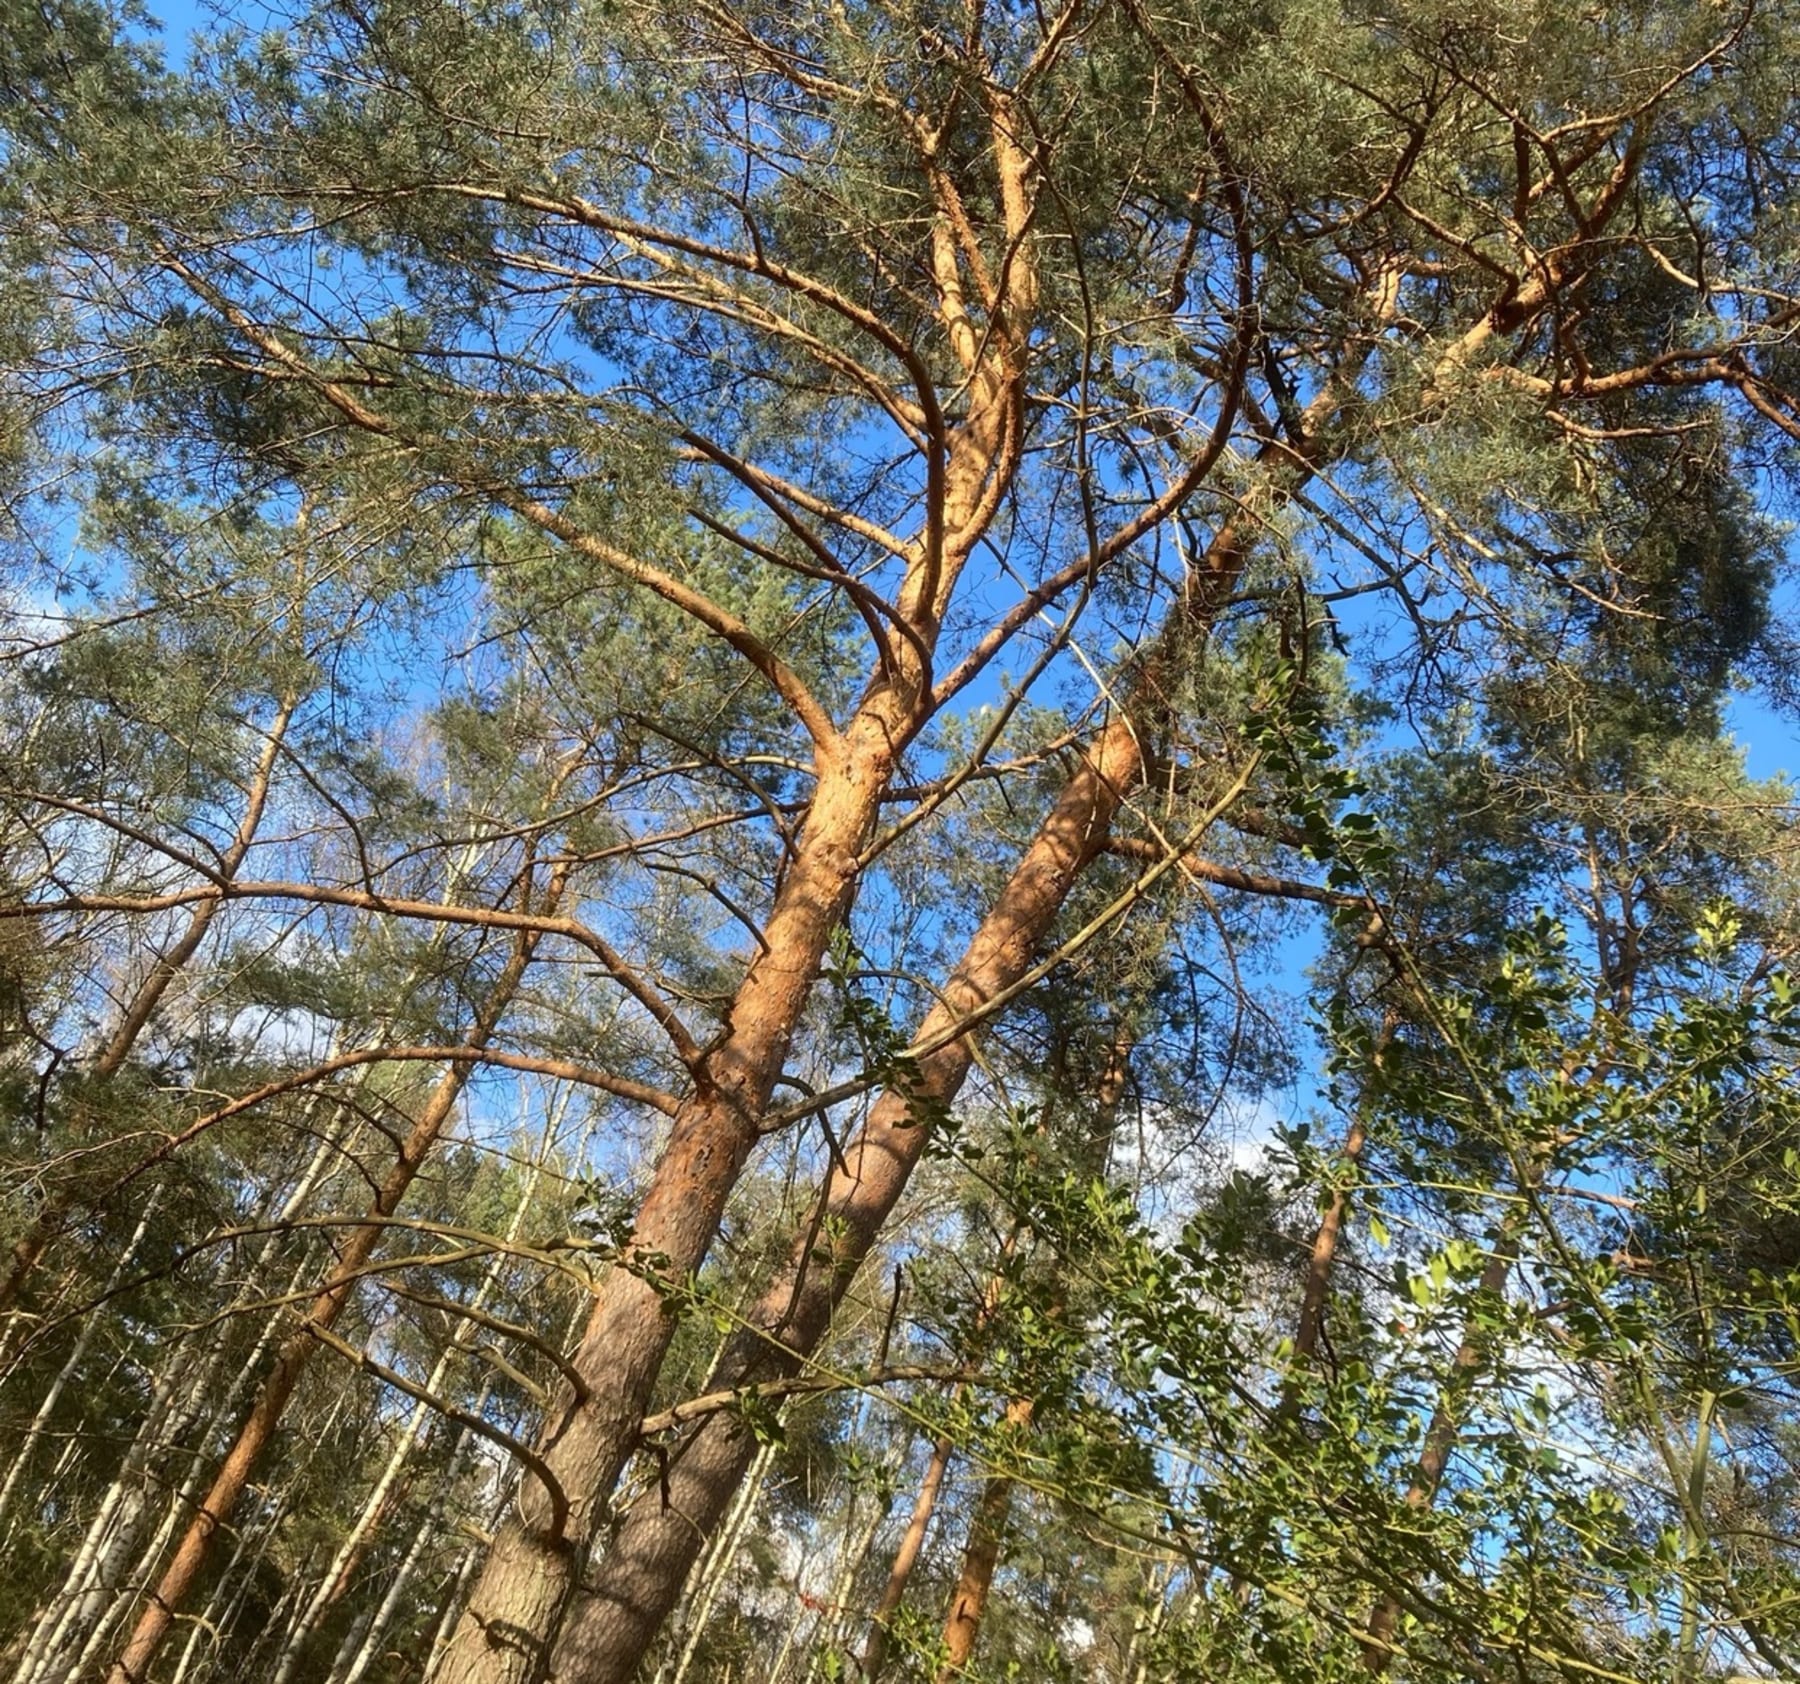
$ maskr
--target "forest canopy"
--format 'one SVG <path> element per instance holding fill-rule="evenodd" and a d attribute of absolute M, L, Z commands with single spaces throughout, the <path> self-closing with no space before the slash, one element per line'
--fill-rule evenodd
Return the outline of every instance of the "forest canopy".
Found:
<path fill-rule="evenodd" d="M 1266 0 L 691 0 L 305 0 L 166 15 L 101 0 L 0 0 L 0 1658 L 18 1684 L 585 1684 L 1464 1681 L 1721 1684 L 1800 1671 L 1800 865 L 1786 753 L 1800 689 L 1791 511 L 1800 447 L 1800 14 L 1790 0 Z"/>

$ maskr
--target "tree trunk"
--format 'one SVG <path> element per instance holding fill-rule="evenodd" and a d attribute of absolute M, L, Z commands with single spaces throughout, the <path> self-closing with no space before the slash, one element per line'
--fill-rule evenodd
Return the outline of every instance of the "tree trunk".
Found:
<path fill-rule="evenodd" d="M 819 783 L 799 847 L 731 1008 L 728 1037 L 695 1071 L 696 1091 L 680 1108 L 635 1220 L 625 1259 L 602 1279 L 573 1361 L 586 1395 L 562 1398 L 541 1435 L 541 1455 L 561 1491 L 554 1495 L 528 1476 L 515 1509 L 503 1523 L 438 1672 L 439 1684 L 527 1684 L 542 1677 L 580 1559 L 600 1529 L 612 1490 L 631 1452 L 688 1284 L 704 1262 L 739 1174 L 759 1136 L 760 1124 L 833 934 L 848 912 L 865 847 L 914 708 L 891 690 L 867 701 L 839 746 L 821 758 Z M 658 1623 L 678 1596 L 693 1558 L 689 1555 L 658 1612 Z"/>
<path fill-rule="evenodd" d="M 674 1329 L 679 1298 L 708 1256 L 730 1194 L 752 1148 L 833 935 L 849 912 L 883 799 L 900 756 L 932 711 L 930 660 L 961 571 L 996 517 L 1018 465 L 1026 404 L 1027 345 L 1037 311 L 1037 273 L 1030 240 L 1036 181 L 1036 147 L 1006 92 L 987 88 L 985 134 L 1008 259 L 979 326 L 971 315 L 956 227 L 965 207 L 945 186 L 930 240 L 932 279 L 945 342 L 961 368 L 964 418 L 933 443 L 924 521 L 909 549 L 895 607 L 908 635 L 883 646 L 877 671 L 841 732 L 818 718 L 803 720 L 815 740 L 816 781 L 802 833 L 730 1008 L 721 1042 L 690 1066 L 696 1089 L 680 1110 L 636 1217 L 625 1260 L 603 1280 L 574 1361 L 584 1395 L 566 1399 L 547 1424 L 540 1444 L 561 1503 L 535 1478 L 526 1480 L 521 1502 L 502 1525 L 439 1671 L 440 1684 L 535 1684 L 549 1669 L 572 1594 L 638 1430 Z M 653 1634 L 679 1594 L 698 1549 L 684 1553 L 670 1585 L 659 1586 Z M 548 531 L 579 548 L 587 536 L 574 526 L 533 510 Z M 707 1534 L 717 1524 L 750 1459 L 735 1464 Z"/>
<path fill-rule="evenodd" d="M 862 1671 L 869 1684 L 875 1684 L 887 1660 L 891 1621 L 902 1605 L 934 1514 L 954 1448 L 953 1440 L 948 1435 L 936 1441 L 874 1613 L 861 1661 Z"/>
<path fill-rule="evenodd" d="M 0 1490 L 0 1524 L 4 1522 L 21 1479 L 70 1381 L 77 1375 L 99 1329 L 100 1317 L 91 1313 L 83 1319 L 75 1343 L 43 1397 L 21 1441 Z M 149 1228 L 161 1197 L 162 1188 L 153 1189 L 146 1199 L 138 1226 L 120 1254 L 100 1294 L 103 1300 L 111 1296 L 126 1275 Z M 8 1534 L 0 1530 L 0 1547 L 6 1542 Z"/>
<path fill-rule="evenodd" d="M 817 1347 L 838 1304 L 895 1205 L 924 1150 L 931 1120 L 954 1102 L 973 1060 L 973 1045 L 964 1035 L 919 1058 L 904 1091 L 888 1089 L 830 1174 L 812 1216 L 797 1235 L 790 1260 L 722 1354 L 706 1389 L 725 1389 L 794 1373 Z M 666 1507 L 658 1493 L 634 1503 L 565 1620 L 552 1667 L 557 1684 L 627 1684 L 676 1600 L 701 1545 L 717 1527 L 754 1453 L 754 1441 L 726 1411 L 707 1419 L 669 1458 Z M 1026 976 L 1082 871 L 1103 851 L 1113 819 L 1142 774 L 1145 758 L 1140 722 L 1120 709 L 1083 753 L 1072 775 L 920 1026 L 918 1044 L 929 1046 Z M 1181 640 L 1204 630 L 1241 568 L 1254 521 L 1247 517 L 1229 524 L 1213 539 L 1182 614 L 1139 670 L 1138 689 L 1155 697 L 1167 661 Z M 488 1684 L 489 1674 L 448 1674 L 443 1684 Z M 630 1450 L 628 1438 L 609 1465 L 609 1489 Z M 508 1684 L 526 1684 L 534 1675 L 523 1669 L 506 1675 Z M 819 1237 L 832 1236 L 828 1257 Z"/>
<path fill-rule="evenodd" d="M 203 1418 L 212 1390 L 229 1343 L 217 1334 L 197 1360 L 189 1346 L 174 1345 L 167 1355 L 132 1444 L 86 1529 L 58 1592 L 38 1615 L 13 1684 L 34 1684 L 57 1657 L 79 1653 L 97 1619 L 115 1605 L 114 1588 L 144 1523 L 151 1466 L 168 1445 L 187 1443 Z M 277 1208 L 272 1188 L 259 1211 L 259 1221 L 273 1216 L 277 1230 L 305 1205 L 343 1145 L 334 1129 L 324 1130 L 308 1163 Z M 269 1233 L 254 1253 L 248 1274 L 234 1300 L 236 1304 L 297 1288 L 305 1262 L 280 1286 L 267 1278 L 278 1248 L 278 1233 Z M 223 1407 L 234 1408 L 237 1390 L 227 1387 Z"/>
<path fill-rule="evenodd" d="M 347 1590 L 358 1564 L 372 1546 L 377 1531 L 392 1506 L 398 1482 L 422 1434 L 432 1408 L 421 1400 L 414 1404 L 399 1439 L 351 1528 L 345 1535 L 312 1596 L 305 1601 L 277 1659 L 270 1684 L 288 1684 L 316 1625 Z M 531 1205 L 554 1134 L 567 1107 L 569 1090 L 565 1088 L 545 1120 L 543 1152 L 531 1162 L 503 1239 L 508 1245 L 517 1240 Z M 437 1396 L 475 1322 L 467 1315 L 458 1321 L 426 1380 L 424 1390 Z M 507 1253 L 498 1251 L 486 1270 L 471 1301 L 471 1311 L 480 1315 L 500 1281 Z"/>
<path fill-rule="evenodd" d="M 772 1440 L 761 1448 L 739 1495 L 730 1518 L 704 1564 L 688 1621 L 684 1642 L 668 1684 L 684 1684 L 717 1594 L 733 1567 L 766 1472 L 779 1445 Z M 665 1684 L 660 1674 L 656 1684 Z"/>
<path fill-rule="evenodd" d="M 144 1607 L 126 1647 L 107 1674 L 108 1684 L 141 1684 L 173 1620 L 205 1565 L 214 1536 L 227 1522 L 276 1431 L 288 1403 L 319 1343 L 314 1332 L 330 1329 L 352 1299 L 366 1263 L 386 1232 L 383 1219 L 392 1215 L 428 1159 L 477 1065 L 460 1061 L 446 1070 L 420 1113 L 370 1208 L 370 1221 L 355 1226 L 346 1237 L 337 1261 L 318 1293 L 304 1322 L 285 1342 L 248 1415 Z M 489 1044 L 529 967 L 537 945 L 536 932 L 523 931 L 464 1044 L 478 1052 Z M 544 906 L 553 908 L 566 886 L 568 868 L 558 867 L 546 887 Z"/>
<path fill-rule="evenodd" d="M 944 1657 L 937 1674 L 938 1684 L 947 1684 L 962 1672 L 972 1656 L 980 1632 L 999 1561 L 1014 1490 L 1014 1480 L 1005 1474 L 994 1474 L 985 1479 L 973 1515 L 956 1586 L 953 1590 L 943 1632 Z M 1029 1425 L 1034 1408 L 1030 1399 L 1013 1399 L 1002 1417 L 1006 1426 L 1022 1431 Z"/>
<path fill-rule="evenodd" d="M 983 1481 L 942 1635 L 944 1658 L 937 1675 L 939 1684 L 948 1684 L 967 1666 L 977 1643 L 999 1563 L 1016 1481 L 1005 1473 L 992 1473 Z M 1099 1081 L 1092 1129 L 1084 1145 L 1085 1167 L 1091 1171 L 1102 1169 L 1114 1133 L 1118 1108 L 1127 1084 L 1133 1037 L 1121 1030 L 1115 1037 Z M 1030 1426 L 1034 1410 L 1031 1398 L 1011 1399 L 1003 1416 L 1003 1427 L 1020 1434 Z M 1058 1280 L 1051 1315 L 1060 1319 L 1065 1303 L 1063 1285 Z"/>

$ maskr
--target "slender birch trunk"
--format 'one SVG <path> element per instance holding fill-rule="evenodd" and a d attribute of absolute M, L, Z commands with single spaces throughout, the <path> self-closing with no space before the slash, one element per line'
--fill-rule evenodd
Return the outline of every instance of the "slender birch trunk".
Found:
<path fill-rule="evenodd" d="M 773 1440 L 762 1446 L 742 1487 L 727 1523 L 698 1569 L 698 1593 L 688 1614 L 683 1644 L 671 1678 L 665 1680 L 661 1671 L 653 1684 L 683 1684 L 709 1619 L 712 1606 L 735 1561 L 768 1468 L 778 1447 Z"/>
<path fill-rule="evenodd" d="M 476 1067 L 470 1059 L 447 1069 L 422 1109 L 371 1206 L 368 1220 L 352 1228 L 301 1326 L 286 1340 L 252 1407 L 137 1620 L 129 1641 L 107 1675 L 109 1684 L 142 1684 L 172 1621 L 206 1563 L 213 1537 L 227 1522 L 276 1431 L 288 1403 L 320 1342 L 317 1335 L 332 1327 L 353 1298 L 365 1266 L 385 1233 L 384 1220 L 393 1214 L 432 1153 Z M 529 929 L 519 935 L 510 958 L 486 999 L 464 1044 L 477 1053 L 489 1046 L 534 957 L 539 937 Z M 569 867 L 557 866 L 547 884 L 543 904 L 553 909 L 566 887 Z"/>
<path fill-rule="evenodd" d="M 70 1563 L 61 1590 L 42 1611 L 26 1646 L 14 1684 L 31 1684 L 70 1644 L 85 1643 L 93 1619 L 114 1605 L 113 1587 L 136 1543 L 145 1518 L 150 1467 L 167 1444 L 181 1444 L 204 1414 L 230 1342 L 221 1334 L 210 1341 L 203 1358 L 187 1369 L 175 1360 L 165 1361 L 131 1446 L 88 1525 L 82 1543 Z M 303 1171 L 273 1214 L 273 1229 L 256 1248 L 236 1299 L 239 1303 L 264 1295 L 269 1289 L 268 1273 L 275 1261 L 282 1227 L 306 1205 L 341 1147 L 335 1128 L 324 1131 Z M 303 1261 L 285 1288 L 297 1290 L 307 1265 Z M 261 1216 L 268 1220 L 274 1197 L 272 1189 Z"/>
<path fill-rule="evenodd" d="M 98 1316 L 84 1317 L 74 1344 L 44 1395 L 25 1432 L 0 1489 L 0 1526 L 4 1525 L 19 1483 L 65 1391 L 81 1368 L 100 1325 Z M 146 1199 L 138 1226 L 125 1245 L 103 1287 L 101 1297 L 109 1297 L 126 1276 L 149 1229 L 153 1217 L 161 1201 L 162 1187 L 157 1188 Z M 11 1534 L 0 1530 L 0 1546 Z"/>
<path fill-rule="evenodd" d="M 368 1553 L 380 1524 L 389 1511 L 396 1487 L 433 1412 L 423 1400 L 414 1403 L 398 1440 L 352 1526 L 344 1536 L 311 1597 L 307 1599 L 285 1639 L 269 1684 L 289 1684 L 307 1643 L 322 1618 L 347 1590 L 357 1563 Z M 500 1284 L 506 1253 L 500 1250 L 489 1263 L 470 1303 L 472 1314 L 458 1320 L 426 1379 L 424 1390 L 438 1396 L 478 1317 Z M 542 1174 L 544 1162 L 573 1091 L 565 1087 L 546 1117 L 542 1145 L 530 1165 L 504 1236 L 507 1246 L 517 1240 Z"/>
<path fill-rule="evenodd" d="M 867 1560 L 889 1511 L 889 1503 L 877 1501 L 854 1544 L 845 1549 L 840 1567 L 825 1606 L 817 1621 L 806 1676 L 809 1684 L 820 1675 L 827 1652 L 841 1648 L 850 1617 L 850 1597 L 857 1578 Z M 854 1512 L 846 1516 L 846 1534 Z"/>
<path fill-rule="evenodd" d="M 358 1684 L 376 1657 L 379 1646 L 393 1618 L 420 1559 L 433 1538 L 434 1526 L 429 1516 L 416 1530 L 407 1550 L 381 1602 L 360 1628 L 360 1640 L 342 1676 L 345 1684 Z"/>

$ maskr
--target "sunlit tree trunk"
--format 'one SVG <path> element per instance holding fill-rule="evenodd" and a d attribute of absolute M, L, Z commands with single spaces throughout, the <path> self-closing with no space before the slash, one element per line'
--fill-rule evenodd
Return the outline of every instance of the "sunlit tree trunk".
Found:
<path fill-rule="evenodd" d="M 544 1460 L 558 1491 L 528 1478 L 516 1513 L 501 1528 L 439 1671 L 442 1684 L 528 1684 L 553 1667 L 568 1684 L 610 1677 L 612 1664 L 590 1627 L 614 1603 L 575 1596 L 574 1568 L 599 1530 L 643 1417 L 677 1319 L 669 1297 L 704 1265 L 734 1187 L 754 1145 L 834 935 L 850 911 L 883 801 L 902 753 L 931 711 L 929 662 L 959 575 L 993 520 L 1016 454 L 1025 401 L 1025 339 L 1036 310 L 1036 274 L 1029 241 L 1034 171 L 1029 142 L 1005 97 L 995 91 L 985 131 L 1008 243 L 1005 277 L 985 329 L 971 319 L 949 209 L 931 244 L 942 327 L 965 376 L 966 417 L 951 429 L 895 606 L 910 635 L 893 641 L 845 726 L 810 718 L 816 780 L 801 833 L 728 1011 L 722 1042 L 689 1064 L 695 1090 L 680 1107 L 635 1219 L 625 1261 L 603 1280 L 574 1361 L 586 1391 L 555 1409 L 542 1437 Z M 656 1591 L 654 1620 L 633 1622 L 626 1642 L 632 1671 L 685 1583 L 700 1539 Z M 558 1648 L 570 1607 L 582 1609 L 582 1630 Z M 709 1526 L 716 1525 L 751 1457 L 744 1455 Z"/>
<path fill-rule="evenodd" d="M 1023 979 L 1041 952 L 1074 885 L 1104 848 L 1114 817 L 1142 774 L 1145 751 L 1138 722 L 1122 707 L 1088 748 L 919 1028 L 917 1043 L 934 1049 L 919 1058 L 905 1090 L 883 1093 L 864 1127 L 829 1173 L 817 1207 L 796 1238 L 790 1262 L 749 1317 L 751 1331 L 729 1343 L 708 1383 L 709 1392 L 793 1371 L 817 1348 L 835 1308 L 871 1248 L 923 1153 L 931 1119 L 953 1104 L 973 1061 L 973 1044 L 956 1027 Z M 626 1684 L 675 1600 L 701 1542 L 716 1527 L 754 1452 L 750 1439 L 722 1413 L 699 1428 L 671 1461 L 668 1504 L 642 1499 L 629 1509 L 584 1594 L 571 1610 L 554 1668 L 563 1684 Z M 1241 566 L 1249 533 L 1236 525 L 1221 532 L 1205 557 L 1182 636 L 1203 628 Z M 832 1235 L 828 1257 L 813 1236 Z"/>
<path fill-rule="evenodd" d="M 886 1664 L 891 1636 L 891 1623 L 903 1605 L 914 1569 L 921 1555 L 954 1451 L 954 1440 L 947 1435 L 936 1439 L 925 1467 L 915 1499 L 872 1616 L 871 1626 L 860 1662 L 865 1679 L 874 1684 Z"/>

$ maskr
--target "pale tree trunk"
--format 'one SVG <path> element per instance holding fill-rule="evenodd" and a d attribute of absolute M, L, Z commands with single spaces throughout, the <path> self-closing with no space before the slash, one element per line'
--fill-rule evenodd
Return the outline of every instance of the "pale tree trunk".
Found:
<path fill-rule="evenodd" d="M 74 1677 L 88 1641 L 113 1615 L 132 1560 L 149 1519 L 157 1458 L 172 1444 L 183 1444 L 207 1419 L 226 1349 L 221 1338 L 193 1369 L 182 1371 L 177 1360 L 167 1364 L 166 1374 L 181 1376 L 179 1400 L 172 1391 L 155 1394 L 132 1446 L 93 1517 L 60 1591 L 43 1611 L 14 1684 L 50 1684 L 53 1679 Z"/>
<path fill-rule="evenodd" d="M 472 1538 L 466 1545 L 443 1601 L 443 1612 L 434 1630 L 422 1677 L 433 1684 L 438 1678 L 443 1656 L 465 1608 L 466 1600 L 485 1555 L 485 1544 Z M 497 1529 L 503 1516 L 505 1504 L 497 1505 L 490 1531 Z"/>
<path fill-rule="evenodd" d="M 422 1399 L 414 1404 L 397 1442 L 356 1519 L 340 1543 L 312 1596 L 306 1600 L 286 1637 L 271 1677 L 271 1684 L 288 1684 L 318 1623 L 347 1590 L 357 1567 L 369 1550 L 393 1500 L 397 1486 L 433 1411 Z M 530 1165 L 503 1239 L 508 1247 L 518 1238 L 542 1173 L 542 1169 L 573 1091 L 565 1086 L 546 1116 L 542 1146 Z M 427 1393 L 439 1395 L 455 1361 L 477 1324 L 471 1315 L 458 1320 L 423 1386 Z M 477 1317 L 499 1286 L 507 1253 L 503 1249 L 494 1255 L 470 1303 Z"/>
<path fill-rule="evenodd" d="M 1146 1684 L 1148 1672 L 1148 1656 L 1140 1658 L 1140 1652 L 1153 1645 L 1168 1617 L 1170 1590 L 1176 1568 L 1175 1560 L 1171 1558 L 1159 1568 L 1153 1566 L 1149 1575 L 1150 1605 L 1134 1623 L 1121 1666 L 1121 1676 L 1134 1684 Z"/>
<path fill-rule="evenodd" d="M 242 1365 L 222 1405 L 209 1410 L 206 1430 L 197 1436 L 182 1485 L 164 1507 L 161 1520 L 149 1543 L 138 1551 L 132 1570 L 119 1574 L 113 1581 L 115 1588 L 80 1651 L 64 1671 L 65 1684 L 80 1684 L 94 1675 L 118 1630 L 129 1618 L 141 1588 L 153 1579 L 157 1564 L 163 1560 L 170 1543 L 192 1515 L 221 1433 L 228 1434 L 274 1339 L 274 1324 L 271 1318 L 249 1362 Z M 340 1393 L 322 1435 L 328 1437 L 344 1402 Z M 297 1290 L 308 1268 L 303 1263 L 290 1290 Z"/>
<path fill-rule="evenodd" d="M 342 1675 L 345 1684 L 357 1684 L 376 1658 L 381 1643 L 420 1560 L 433 1538 L 434 1526 L 429 1515 L 416 1530 L 407 1550 L 381 1602 L 360 1629 L 360 1639 Z M 334 1659 L 333 1674 L 338 1670 Z"/>
<path fill-rule="evenodd" d="M 172 1621 L 205 1565 L 214 1536 L 227 1522 L 278 1427 L 288 1403 L 320 1342 L 317 1334 L 330 1330 L 353 1298 L 365 1266 L 386 1232 L 385 1219 L 393 1215 L 434 1149 L 477 1065 L 473 1059 L 455 1063 L 445 1071 L 416 1119 L 370 1209 L 369 1220 L 353 1226 L 301 1326 L 287 1338 L 236 1437 L 141 1612 L 125 1648 L 106 1676 L 110 1684 L 142 1684 Z M 483 1004 L 464 1045 L 477 1053 L 489 1045 L 532 961 L 539 937 L 528 929 L 518 936 L 511 956 Z M 554 909 L 568 881 L 568 867 L 560 866 L 552 873 L 543 898 L 543 909 Z"/>
<path fill-rule="evenodd" d="M 686 1624 L 685 1638 L 671 1678 L 665 1680 L 661 1671 L 653 1684 L 684 1684 L 718 1592 L 731 1572 L 768 1469 L 778 1445 L 772 1440 L 760 1449 L 724 1528 L 697 1570 L 699 1583 Z"/>
<path fill-rule="evenodd" d="M 22 1439 L 0 1489 L 0 1524 L 4 1523 L 20 1481 L 61 1398 L 86 1357 L 101 1323 L 99 1316 L 91 1314 L 84 1318 L 74 1345 L 44 1395 Z M 127 1242 L 101 1292 L 102 1299 L 109 1298 L 126 1275 L 147 1233 L 162 1196 L 160 1186 L 147 1197 L 139 1223 Z M 10 1534 L 0 1530 L 0 1547 L 4 1546 Z"/>
<path fill-rule="evenodd" d="M 216 1671 L 216 1653 L 232 1630 L 255 1578 L 262 1548 L 275 1533 L 287 1511 L 286 1500 L 277 1503 L 256 1528 L 240 1528 L 231 1555 L 201 1616 L 191 1619 L 192 1630 L 169 1684 L 184 1684 L 197 1658 L 202 1639 L 210 1639 L 215 1652 L 214 1658 L 206 1663 L 206 1672 Z"/>
<path fill-rule="evenodd" d="M 466 1426 L 458 1432 L 430 1503 L 381 1603 L 368 1620 L 345 1638 L 328 1674 L 328 1684 L 357 1684 L 371 1665 L 428 1548 L 442 1530 L 442 1515 L 466 1456 L 475 1443 L 475 1434 Z M 464 1570 L 455 1577 L 443 1616 L 435 1630 L 422 1676 L 430 1678 L 441 1644 L 454 1621 L 461 1590 L 474 1566 L 475 1550 L 465 1551 Z M 541 1162 L 549 1157 L 563 1107 L 556 1106 L 546 1124 L 541 1156 L 509 1226 L 508 1239 L 515 1239 L 528 1214 L 531 1192 L 536 1188 Z M 575 1163 L 583 1164 L 600 1116 L 591 1113 L 575 1153 Z M 483 1381 L 472 1411 L 482 1417 L 491 1395 L 492 1377 Z M 563 1345 L 571 1340 L 576 1327 L 572 1324 Z"/>
<path fill-rule="evenodd" d="M 828 1651 L 841 1648 L 850 1619 L 850 1598 L 856 1580 L 868 1558 L 880 1529 L 887 1516 L 888 1504 L 877 1501 L 854 1543 L 845 1548 L 839 1570 L 824 1609 L 816 1620 L 806 1678 L 809 1684 L 818 1677 L 825 1664 L 824 1658 Z M 846 1540 L 854 1510 L 853 1505 L 845 1523 Z"/>
<path fill-rule="evenodd" d="M 134 1528 L 144 1503 L 143 1488 L 148 1479 L 151 1459 L 167 1441 L 170 1421 L 178 1421 L 199 1387 L 211 1379 L 207 1371 L 182 1370 L 177 1363 L 166 1363 L 156 1381 L 137 1432 L 96 1507 L 69 1562 L 62 1585 L 39 1611 L 19 1649 L 11 1684 L 35 1684 L 47 1663 L 60 1652 L 65 1633 L 78 1621 L 103 1569 L 108 1548 L 122 1529 Z"/>
<path fill-rule="evenodd" d="M 61 1590 L 39 1615 L 13 1684 L 34 1684 L 71 1646 L 84 1644 L 93 1624 L 116 1604 L 115 1585 L 145 1521 L 151 1465 L 172 1444 L 182 1444 L 216 1401 L 209 1396 L 229 1349 L 229 1340 L 217 1335 L 196 1364 L 183 1367 L 188 1348 L 177 1344 L 165 1361 L 132 1444 L 87 1527 L 83 1541 L 70 1562 Z M 253 1253 L 246 1279 L 235 1296 L 240 1304 L 264 1296 L 273 1284 L 268 1278 L 280 1243 L 280 1229 L 305 1206 L 342 1146 L 334 1130 L 324 1132 L 305 1168 L 274 1213 L 273 1228 Z M 284 1287 L 295 1290 L 307 1265 L 303 1262 Z M 272 1189 L 261 1213 L 266 1221 L 275 1197 Z"/>

